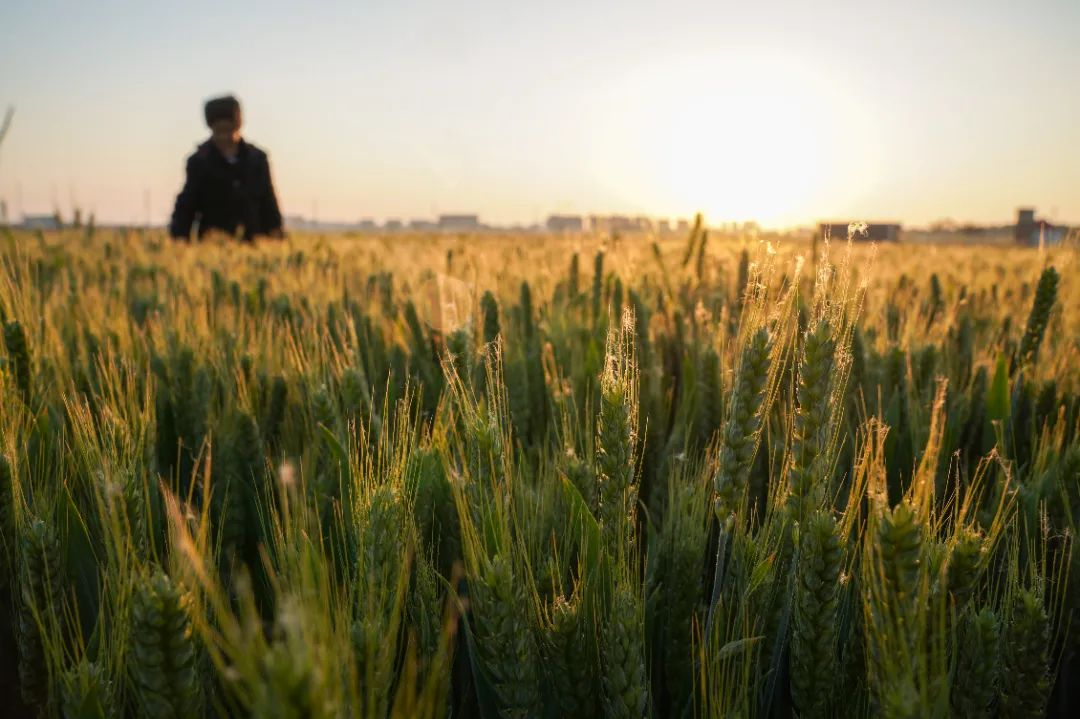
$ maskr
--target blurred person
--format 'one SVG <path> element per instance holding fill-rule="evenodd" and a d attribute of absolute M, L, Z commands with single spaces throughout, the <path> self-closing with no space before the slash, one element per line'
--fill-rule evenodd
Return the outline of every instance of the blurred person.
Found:
<path fill-rule="evenodd" d="M 218 231 L 250 242 L 257 236 L 283 237 L 282 219 L 271 177 L 267 154 L 241 137 L 242 116 L 240 104 L 233 95 L 209 99 L 204 106 L 205 121 L 212 135 L 187 159 L 185 184 L 177 199 L 169 227 L 170 236 L 178 240 L 190 240 L 193 225 L 197 224 L 200 239 L 209 232 Z"/>

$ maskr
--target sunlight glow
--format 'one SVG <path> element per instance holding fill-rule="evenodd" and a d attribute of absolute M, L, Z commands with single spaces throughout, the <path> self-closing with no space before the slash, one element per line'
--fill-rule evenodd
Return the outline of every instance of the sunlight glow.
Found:
<path fill-rule="evenodd" d="M 742 48 L 722 52 L 684 56 L 640 71 L 627 81 L 637 88 L 636 99 L 622 119 L 626 134 L 615 133 L 609 142 L 639 149 L 635 168 L 637 177 L 631 192 L 649 207 L 701 208 L 708 218 L 718 220 L 755 219 L 772 225 L 808 216 L 824 198 L 836 203 L 837 197 L 823 198 L 821 188 L 835 185 L 837 173 L 868 173 L 873 158 L 862 156 L 858 166 L 841 166 L 831 161 L 843 143 L 867 136 L 868 118 L 839 89 L 795 58 L 779 53 Z"/>

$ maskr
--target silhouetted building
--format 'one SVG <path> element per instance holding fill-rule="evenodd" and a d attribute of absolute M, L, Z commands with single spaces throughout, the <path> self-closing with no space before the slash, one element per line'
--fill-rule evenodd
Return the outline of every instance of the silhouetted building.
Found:
<path fill-rule="evenodd" d="M 593 232 L 626 233 L 647 229 L 651 224 L 647 218 L 635 217 L 620 215 L 590 215 L 590 228 Z"/>
<path fill-rule="evenodd" d="M 546 226 L 549 231 L 556 232 L 582 232 L 584 227 L 584 221 L 581 216 L 571 215 L 550 215 L 546 222 Z"/>
<path fill-rule="evenodd" d="M 439 229 L 438 225 L 428 220 L 414 219 L 410 221 L 408 226 L 410 230 L 420 232 L 430 232 Z"/>
<path fill-rule="evenodd" d="M 828 237 L 834 240 L 848 240 L 850 227 L 850 236 L 853 241 L 897 242 L 900 238 L 901 232 L 901 225 L 896 223 L 856 223 L 854 228 L 850 222 L 831 222 L 819 224 L 818 238 Z"/>
<path fill-rule="evenodd" d="M 1017 222 L 1014 230 L 1016 243 L 1029 246 L 1050 245 L 1060 244 L 1066 238 L 1068 228 L 1055 226 L 1045 220 L 1036 218 L 1034 208 L 1020 208 L 1017 212 Z"/>
<path fill-rule="evenodd" d="M 439 229 L 444 231 L 465 232 L 476 231 L 482 228 L 476 214 L 445 214 L 439 216 L 437 225 Z"/>
<path fill-rule="evenodd" d="M 58 215 L 54 214 L 43 214 L 41 215 L 25 215 L 20 226 L 23 230 L 57 230 L 61 229 Z"/>
<path fill-rule="evenodd" d="M 395 232 L 403 230 L 403 224 L 401 220 L 395 219 L 388 219 L 384 225 L 384 229 L 389 232 Z"/>

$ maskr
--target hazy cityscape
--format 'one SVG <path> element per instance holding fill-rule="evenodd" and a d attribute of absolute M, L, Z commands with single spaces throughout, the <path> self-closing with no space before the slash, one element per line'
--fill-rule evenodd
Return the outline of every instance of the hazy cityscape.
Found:
<path fill-rule="evenodd" d="M 702 228 L 724 235 L 777 236 L 794 239 L 807 239 L 815 237 L 845 238 L 881 242 L 934 242 L 1014 244 L 1026 246 L 1049 246 L 1078 241 L 1080 228 L 1052 222 L 1040 216 L 1033 207 L 1017 208 L 1014 223 L 997 225 L 982 225 L 944 220 L 925 226 L 905 227 L 902 223 L 891 221 L 869 221 L 853 218 L 823 220 L 815 225 L 782 229 L 765 227 L 754 221 L 702 221 Z M 605 214 L 550 214 L 544 221 L 527 224 L 498 224 L 486 222 L 478 213 L 447 213 L 431 218 L 390 218 L 380 221 L 368 217 L 351 222 L 317 220 L 301 215 L 286 215 L 284 222 L 289 231 L 307 233 L 382 234 L 455 234 L 468 235 L 488 233 L 635 235 L 686 235 L 694 226 L 696 218 L 661 218 L 642 215 Z M 48 214 L 25 214 L 17 220 L 9 217 L 5 207 L 0 203 L 0 226 L 35 231 L 55 231 L 66 228 L 96 227 L 94 216 L 75 209 L 67 217 L 59 211 Z M 158 223 L 108 223 L 99 226 L 118 229 L 160 227 Z"/>

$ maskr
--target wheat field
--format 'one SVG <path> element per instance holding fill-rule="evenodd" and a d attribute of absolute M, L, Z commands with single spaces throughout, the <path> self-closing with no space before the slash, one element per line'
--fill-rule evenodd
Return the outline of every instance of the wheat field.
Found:
<path fill-rule="evenodd" d="M 1080 566 L 1073 544 L 1080 511 L 1080 258 L 1077 249 L 815 243 L 716 235 L 697 228 L 688 236 L 300 236 L 266 245 L 174 244 L 153 230 L 0 234 L 0 585 L 0 694 L 8 716 L 82 717 L 948 717 L 1074 716 L 1078 710 Z"/>

